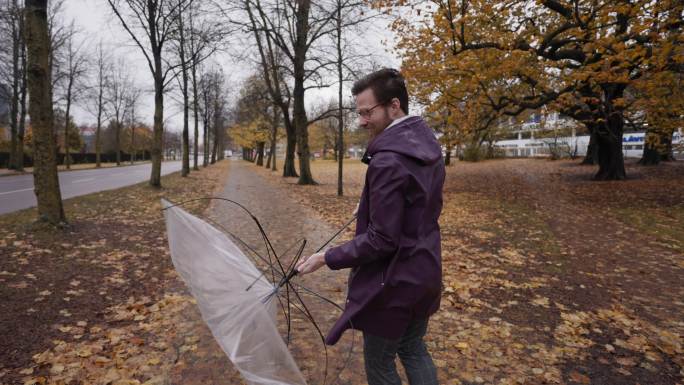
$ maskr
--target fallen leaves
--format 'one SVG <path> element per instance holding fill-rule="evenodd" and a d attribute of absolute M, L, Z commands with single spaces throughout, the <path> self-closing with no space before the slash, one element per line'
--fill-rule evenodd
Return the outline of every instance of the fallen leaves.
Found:
<path fill-rule="evenodd" d="M 123 311 L 134 309 L 138 312 L 149 314 L 149 319 L 144 323 L 133 322 L 124 327 L 104 329 L 96 326 L 91 327 L 85 340 L 72 342 L 59 340 L 53 341 L 54 347 L 34 356 L 35 365 L 48 365 L 50 369 L 49 384 L 67 383 L 74 379 L 91 383 L 104 384 L 111 383 L 139 383 L 150 380 L 159 381 L 159 371 L 169 373 L 176 359 L 177 354 L 197 350 L 196 343 L 200 338 L 193 334 L 199 323 L 181 322 L 184 315 L 190 311 L 194 311 L 194 303 L 190 297 L 179 295 L 167 295 L 160 302 L 152 303 L 149 298 L 134 299 L 130 298 L 127 303 L 108 308 L 106 322 L 122 321 L 116 316 Z M 60 326 L 59 330 L 65 333 L 81 332 L 86 323 L 80 320 L 74 325 Z M 176 335 L 185 335 L 183 344 L 177 344 Z M 30 383 L 39 379 L 27 376 L 23 381 Z M 32 369 L 22 373 L 29 375 L 33 373 Z"/>
<path fill-rule="evenodd" d="M 448 171 L 441 224 L 442 236 L 443 289 L 441 310 L 432 317 L 428 337 L 434 358 L 448 363 L 439 370 L 445 379 L 454 383 L 563 383 L 568 380 L 581 384 L 591 384 L 591 376 L 575 367 L 597 355 L 607 378 L 634 374 L 632 368 L 648 369 L 649 362 L 665 365 L 663 357 L 676 361 L 681 371 L 681 340 L 684 324 L 670 323 L 659 327 L 636 314 L 634 304 L 613 307 L 612 297 L 626 303 L 626 292 L 642 285 L 639 281 L 628 281 L 624 277 L 644 270 L 644 261 L 636 261 L 633 253 L 645 243 L 636 243 L 631 228 L 614 225 L 604 208 L 608 198 L 629 189 L 632 203 L 643 202 L 643 192 L 658 190 L 623 185 L 599 186 L 576 177 L 581 170 L 570 163 L 527 160 L 508 160 L 473 164 L 459 163 Z M 262 170 L 254 170 L 288 192 L 290 197 L 314 209 L 331 224 L 341 223 L 343 214 L 352 211 L 360 193 L 365 167 L 351 162 L 345 164 L 345 197 L 335 199 L 335 163 L 316 161 L 311 164 L 319 186 L 303 188 Z M 669 269 L 684 266 L 681 259 L 666 253 L 648 251 Z M 643 301 L 653 301 L 664 290 L 670 293 L 682 292 L 679 285 L 648 293 Z M 642 370 L 638 381 L 647 383 L 655 378 Z M 550 181 L 543 176 L 550 169 L 561 177 Z M 584 253 L 580 243 L 592 248 L 597 254 Z M 606 292 L 607 281 L 613 283 L 616 290 Z M 670 184 L 681 183 L 681 177 L 673 176 Z M 646 270 L 659 271 L 660 266 L 650 265 Z M 658 315 L 672 321 L 673 317 L 664 313 Z M 684 306 L 680 300 L 674 298 L 671 302 Z M 611 202 L 626 202 L 618 197 Z"/>
<path fill-rule="evenodd" d="M 581 366 L 592 361 L 601 375 L 621 381 L 622 376 L 631 376 L 634 382 L 657 378 L 659 372 L 683 376 L 682 332 L 684 324 L 676 318 L 656 312 L 651 315 L 667 322 L 649 321 L 626 293 L 639 285 L 623 278 L 640 270 L 659 272 L 660 267 L 642 258 L 638 268 L 627 263 L 618 252 L 607 246 L 604 254 L 578 259 L 576 246 L 558 250 L 548 245 L 558 243 L 542 218 L 549 218 L 550 223 L 568 221 L 566 239 L 572 237 L 592 243 L 590 228 L 581 228 L 583 217 L 548 216 L 548 207 L 528 211 L 522 205 L 497 204 L 499 196 L 483 190 L 483 186 L 497 186 L 493 179 L 506 183 L 506 178 L 492 178 L 485 184 L 470 183 L 479 176 L 461 164 L 449 171 L 448 182 L 464 181 L 447 187 L 442 221 L 444 289 L 441 309 L 431 320 L 427 341 L 444 383 L 513 384 L 537 384 L 590 383 L 594 372 L 587 372 Z M 58 377 L 47 379 L 49 368 L 60 368 L 59 379 L 86 379 L 95 385 L 112 378 L 114 383 L 161 384 L 180 371 L 202 370 L 202 363 L 218 350 L 205 347 L 211 334 L 197 334 L 202 321 L 188 318 L 195 306 L 188 296 L 149 298 L 137 295 L 108 306 L 101 319 L 86 317 L 63 302 L 57 309 L 68 306 L 58 323 L 65 331 L 54 328 L 56 341 L 50 348 L 38 354 L 21 375 L 34 384 L 52 383 Z M 79 274 L 68 277 L 61 288 L 39 286 L 44 274 L 34 281 L 19 264 L 36 263 L 34 249 L 47 250 L 44 246 L 21 242 L 21 251 L 12 257 L 17 264 L 1 268 L 0 279 L 9 286 L 24 283 L 23 290 L 53 300 L 68 295 L 72 302 L 97 296 L 117 298 L 117 293 L 140 284 L 177 282 L 173 269 L 153 274 L 157 258 L 167 258 L 163 233 L 156 231 L 148 237 L 131 230 L 118 239 L 93 238 L 70 244 L 72 258 L 93 258 L 89 263 L 105 266 L 111 271 L 101 280 L 92 282 L 90 277 Z M 365 166 L 345 166 L 351 180 L 342 199 L 335 196 L 335 169 L 314 173 L 323 185 L 303 187 L 264 170 L 259 171 L 295 199 L 319 212 L 331 225 L 342 225 L 358 202 Z M 156 225 L 143 215 L 158 215 L 158 202 L 137 211 L 125 206 L 117 211 L 117 218 L 125 218 L 125 228 L 143 231 Z M 661 255 L 667 269 L 680 269 L 681 259 L 653 251 L 653 255 Z M 555 196 L 559 212 L 567 211 L 568 197 Z M 40 311 L 47 300 L 27 308 L 26 313 Z M 657 298 L 645 291 L 643 304 Z M 584 208 L 593 207 L 590 197 L 581 202 Z M 320 366 L 318 362 L 302 362 L 306 368 Z M 345 378 L 359 379 L 360 373 L 347 373 Z M 663 286 L 673 294 L 682 287 Z M 313 350 L 315 345 L 310 341 L 300 346 Z M 631 257 L 635 245 L 623 248 Z M 220 351 L 214 362 L 225 362 Z M 128 249 L 132 239 L 140 249 Z M 483 165 L 475 165 L 481 171 L 494 166 Z M 322 161 L 313 165 L 327 167 Z M 348 240 L 351 229 L 343 235 Z M 340 295 L 339 288 L 330 295 Z M 97 259 L 86 253 L 97 253 Z"/>
<path fill-rule="evenodd" d="M 0 383 L 67 384 L 74 379 L 80 383 L 101 384 L 107 373 L 120 384 L 161 383 L 159 373 L 168 373 L 181 345 L 175 345 L 174 325 L 163 324 L 150 315 L 163 312 L 164 292 L 182 287 L 175 274 L 169 274 L 173 269 L 166 248 L 165 230 L 159 200 L 162 196 L 177 201 L 210 194 L 226 180 L 227 164 L 223 162 L 185 178 L 175 175 L 164 177 L 165 190 L 154 190 L 144 184 L 80 197 L 64 201 L 71 227 L 61 232 L 33 225 L 36 216 L 30 212 L 13 213 L 0 217 L 0 284 L 2 288 L 1 307 L 17 310 L 0 314 L 0 322 L 17 332 L 15 337 L 2 339 L 0 362 L 12 362 L 13 368 L 0 366 Z M 189 334 L 191 328 L 201 326 L 199 315 L 185 310 L 196 317 L 196 322 L 180 329 Z M 190 209 L 201 210 L 207 206 L 207 202 L 196 202 Z M 163 316 L 182 316 L 172 311 Z M 139 355 L 144 362 L 130 360 Z"/>

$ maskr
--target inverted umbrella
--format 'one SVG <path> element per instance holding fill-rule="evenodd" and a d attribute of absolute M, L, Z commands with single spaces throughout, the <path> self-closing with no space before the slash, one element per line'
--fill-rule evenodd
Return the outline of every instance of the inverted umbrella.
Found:
<path fill-rule="evenodd" d="M 292 385 L 307 384 L 277 327 L 277 314 L 280 290 L 285 286 L 287 293 L 286 304 L 280 303 L 286 316 L 289 342 L 290 316 L 290 292 L 299 299 L 300 304 L 294 307 L 303 313 L 313 323 L 322 339 L 322 334 L 295 288 L 299 288 L 332 304 L 333 302 L 300 285 L 294 286 L 290 281 L 297 273 L 293 267 L 303 250 L 305 241 L 301 245 L 296 257 L 287 268 L 282 265 L 257 219 L 245 208 L 236 202 L 219 198 L 201 198 L 206 199 L 219 199 L 236 204 L 249 213 L 259 227 L 268 249 L 268 259 L 258 255 L 271 271 L 260 271 L 224 231 L 182 209 L 178 205 L 162 199 L 171 256 L 174 266 L 196 299 L 202 316 L 220 346 L 249 384 Z M 269 282 L 268 275 L 277 278 L 277 282 Z M 326 244 L 336 237 L 351 221 L 334 236 Z"/>

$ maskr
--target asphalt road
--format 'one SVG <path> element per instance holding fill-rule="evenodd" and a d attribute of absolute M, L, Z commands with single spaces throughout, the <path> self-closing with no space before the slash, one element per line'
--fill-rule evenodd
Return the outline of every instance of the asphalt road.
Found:
<path fill-rule="evenodd" d="M 60 186 L 63 199 L 106 190 L 114 189 L 142 182 L 148 180 L 151 172 L 151 163 L 147 163 L 139 165 L 83 170 L 65 171 L 59 173 Z M 35 206 L 36 200 L 32 174 L 0 177 L 0 214 L 7 213 Z M 181 169 L 181 161 L 162 162 L 162 176 L 177 171 Z"/>

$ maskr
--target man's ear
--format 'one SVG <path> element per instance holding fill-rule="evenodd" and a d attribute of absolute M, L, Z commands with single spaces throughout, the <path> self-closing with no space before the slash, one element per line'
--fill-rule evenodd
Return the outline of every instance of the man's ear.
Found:
<path fill-rule="evenodd" d="M 401 110 L 400 102 L 398 98 L 393 98 L 391 101 L 392 108 L 393 107 L 397 109 L 397 110 Z"/>

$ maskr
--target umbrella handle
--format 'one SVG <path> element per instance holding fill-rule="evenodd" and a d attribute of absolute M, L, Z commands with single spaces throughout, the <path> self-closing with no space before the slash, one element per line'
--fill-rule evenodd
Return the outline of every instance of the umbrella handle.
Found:
<path fill-rule="evenodd" d="M 294 267 L 287 275 L 282 278 L 276 287 L 276 289 L 279 289 L 286 284 L 299 273 Z"/>
<path fill-rule="evenodd" d="M 356 219 L 356 213 L 344 226 L 329 239 L 316 251 L 318 253 L 341 233 L 345 229 Z M 279 289 L 286 284 L 299 273 L 294 267 L 287 275 L 282 278 L 276 287 L 276 290 Z"/>

